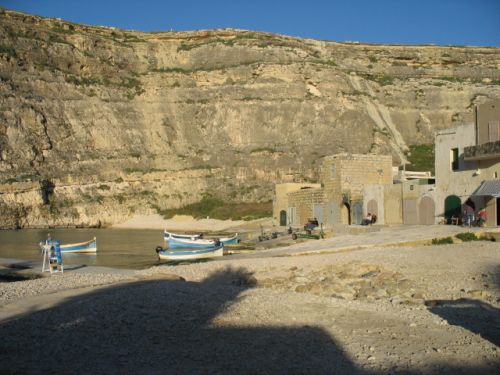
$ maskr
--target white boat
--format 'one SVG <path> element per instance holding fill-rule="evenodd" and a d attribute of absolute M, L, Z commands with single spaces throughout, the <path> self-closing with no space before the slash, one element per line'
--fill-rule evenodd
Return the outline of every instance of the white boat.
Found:
<path fill-rule="evenodd" d="M 204 236 L 201 234 L 178 234 L 170 232 L 168 232 L 165 228 L 164 233 L 164 240 L 167 241 L 172 238 L 177 239 L 186 239 L 191 240 L 200 239 Z"/>
<path fill-rule="evenodd" d="M 169 238 L 166 242 L 169 249 L 185 248 L 192 249 L 200 249 L 213 248 L 218 246 L 222 243 L 216 239 L 195 239 L 193 240 L 189 239 L 173 238 Z"/>
<path fill-rule="evenodd" d="M 235 235 L 229 237 L 215 238 L 210 238 L 204 239 L 202 234 L 187 235 L 185 234 L 177 234 L 164 230 L 164 241 L 168 244 L 170 248 L 187 247 L 192 247 L 197 248 L 201 247 L 214 246 L 219 242 L 225 245 L 232 245 L 237 244 L 241 241 L 238 233 L 234 234 Z"/>
<path fill-rule="evenodd" d="M 219 238 L 219 240 L 222 244 L 227 245 L 235 245 L 239 243 L 240 242 L 240 238 L 237 232 L 236 234 L 230 237 L 225 237 Z"/>
<path fill-rule="evenodd" d="M 208 248 L 192 249 L 184 248 L 186 249 L 164 249 L 161 247 L 156 248 L 157 253 L 160 260 L 169 260 L 173 261 L 178 260 L 190 260 L 203 259 L 223 256 L 223 245 L 219 244 L 218 246 Z"/>
<path fill-rule="evenodd" d="M 93 239 L 85 242 L 69 244 L 60 244 L 60 250 L 62 254 L 71 253 L 96 253 L 97 249 L 97 244 L 95 236 Z M 51 240 L 49 239 L 47 241 L 39 243 L 43 251 L 45 246 L 50 246 Z"/>

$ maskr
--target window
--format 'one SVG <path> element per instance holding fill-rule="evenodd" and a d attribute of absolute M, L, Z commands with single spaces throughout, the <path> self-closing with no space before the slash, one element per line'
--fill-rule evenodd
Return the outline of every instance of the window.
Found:
<path fill-rule="evenodd" d="M 453 171 L 457 171 L 459 168 L 459 152 L 458 148 L 454 148 L 450 150 L 450 154 L 451 170 Z"/>

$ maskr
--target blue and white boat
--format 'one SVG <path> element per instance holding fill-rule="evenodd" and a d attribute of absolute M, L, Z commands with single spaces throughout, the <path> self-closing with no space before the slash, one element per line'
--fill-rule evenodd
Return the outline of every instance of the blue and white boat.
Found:
<path fill-rule="evenodd" d="M 175 247 L 195 247 L 197 248 L 203 246 L 214 246 L 213 241 L 217 242 L 218 241 L 225 245 L 230 245 L 237 244 L 241 241 L 238 232 L 232 236 L 228 237 L 204 239 L 202 234 L 195 234 L 191 235 L 183 234 L 177 234 L 164 230 L 164 240 L 171 248 L 170 244 Z"/>
<path fill-rule="evenodd" d="M 206 248 L 194 249 L 190 249 L 186 248 L 182 249 L 165 249 L 161 247 L 156 248 L 157 253 L 160 260 L 169 260 L 173 261 L 178 260 L 190 260 L 203 259 L 223 256 L 223 245 L 219 244 L 218 246 Z"/>
<path fill-rule="evenodd" d="M 84 242 L 78 243 L 59 245 L 61 254 L 70 253 L 96 253 L 97 249 L 97 242 L 95 236 L 92 240 Z M 44 242 L 40 242 L 40 246 L 43 251 L 47 245 L 50 249 L 50 247 L 54 241 L 49 238 Z"/>
<path fill-rule="evenodd" d="M 222 243 L 216 239 L 195 239 L 193 240 L 189 239 L 173 238 L 169 238 L 166 242 L 169 249 L 185 248 L 192 249 L 201 249 L 212 248 L 216 247 Z"/>
<path fill-rule="evenodd" d="M 172 238 L 177 239 L 186 239 L 191 240 L 200 239 L 204 236 L 201 234 L 178 234 L 170 232 L 168 232 L 165 228 L 164 233 L 164 240 L 167 241 Z"/>
<path fill-rule="evenodd" d="M 230 237 L 225 237 L 219 238 L 219 240 L 222 244 L 227 245 L 235 245 L 239 243 L 240 242 L 240 238 L 237 232 L 236 234 Z"/>
<path fill-rule="evenodd" d="M 95 236 L 92 240 L 84 242 L 71 244 L 60 245 L 61 251 L 62 254 L 71 253 L 96 253 L 97 249 L 97 244 Z"/>

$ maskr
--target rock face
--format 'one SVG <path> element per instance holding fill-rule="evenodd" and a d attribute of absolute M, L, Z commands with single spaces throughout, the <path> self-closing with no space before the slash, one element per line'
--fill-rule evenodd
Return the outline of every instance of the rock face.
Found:
<path fill-rule="evenodd" d="M 340 152 L 393 154 L 395 166 L 404 160 L 408 145 L 433 142 L 433 131 L 472 121 L 474 105 L 500 96 L 500 48 L 366 45 L 309 40 L 265 33 L 229 29 L 208 31 L 147 33 L 81 25 L 0 10 L 0 206 L 0 227 L 59 225 L 94 225 L 119 222 L 133 214 L 180 206 L 199 200 L 203 194 L 220 194 L 241 201 L 271 200 L 274 182 L 316 180 L 315 166 L 320 157 Z"/>

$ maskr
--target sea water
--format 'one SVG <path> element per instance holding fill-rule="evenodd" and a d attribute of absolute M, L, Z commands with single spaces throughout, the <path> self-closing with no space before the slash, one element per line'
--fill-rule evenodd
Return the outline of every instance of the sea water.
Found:
<path fill-rule="evenodd" d="M 8 230 L 0 231 L 0 258 L 10 258 L 35 261 L 43 259 L 39 243 L 46 240 L 49 232 L 52 239 L 60 240 L 62 245 L 72 243 L 84 242 L 97 237 L 97 254 L 63 254 L 63 263 L 71 265 L 89 265 L 133 269 L 143 269 L 158 264 L 158 258 L 155 250 L 156 246 L 164 246 L 162 230 L 101 229 L 92 229 L 36 229 Z"/>

